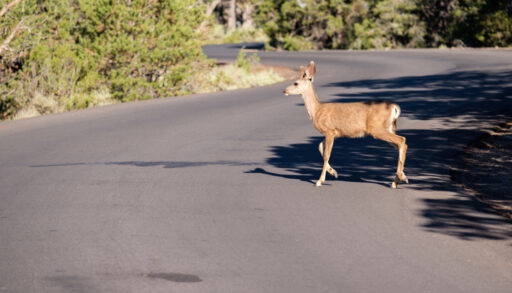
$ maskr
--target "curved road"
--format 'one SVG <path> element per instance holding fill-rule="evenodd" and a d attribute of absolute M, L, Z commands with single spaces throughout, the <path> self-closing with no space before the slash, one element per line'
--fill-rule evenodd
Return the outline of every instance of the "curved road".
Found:
<path fill-rule="evenodd" d="M 512 112 L 512 50 L 408 50 L 404 51 L 354 52 L 348 51 L 259 53 L 263 63 L 298 67 L 314 59 L 317 65 L 316 88 L 322 101 L 351 101 L 382 98 L 399 103 L 402 108 L 398 134 L 406 136 L 409 147 L 405 170 L 411 184 L 389 189 L 396 166 L 396 151 L 385 143 L 369 139 L 337 139 L 330 164 L 341 174 L 337 181 L 328 175 L 325 187 L 313 187 L 322 167 L 317 145 L 321 139 L 309 120 L 299 96 L 284 97 L 281 92 L 289 82 L 262 88 L 125 104 L 31 119 L 0 123 L 0 292 L 423 292 L 512 292 L 512 222 L 495 214 L 452 183 L 450 177 L 457 169 L 457 156 L 467 143 Z M 237 46 L 205 47 L 206 54 L 221 61 L 236 58 Z"/>

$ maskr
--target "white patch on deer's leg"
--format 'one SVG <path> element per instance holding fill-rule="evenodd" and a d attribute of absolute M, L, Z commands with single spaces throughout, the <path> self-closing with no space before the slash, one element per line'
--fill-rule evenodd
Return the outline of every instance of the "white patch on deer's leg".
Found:
<path fill-rule="evenodd" d="M 392 188 L 395 189 L 396 189 L 398 184 L 400 181 L 399 177 L 397 176 L 399 175 L 397 175 L 391 185 Z"/>

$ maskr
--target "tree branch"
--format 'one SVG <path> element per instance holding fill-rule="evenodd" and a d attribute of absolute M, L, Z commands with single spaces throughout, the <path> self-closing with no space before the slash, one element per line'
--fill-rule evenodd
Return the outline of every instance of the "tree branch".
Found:
<path fill-rule="evenodd" d="M 6 14 L 9 9 L 16 5 L 20 2 L 22 1 L 20 0 L 15 0 L 13 1 L 5 6 L 4 6 L 0 12 L 0 17 L 1 17 L 5 14 Z"/>
<path fill-rule="evenodd" d="M 213 0 L 212 2 L 208 3 L 206 3 L 206 10 L 205 14 L 206 18 L 210 17 L 213 13 L 216 8 L 221 2 L 221 0 Z M 208 19 L 206 19 L 200 24 L 199 29 L 199 30 L 203 30 L 208 22 Z"/>
<path fill-rule="evenodd" d="M 16 26 L 14 30 L 11 33 L 4 41 L 0 46 L 0 55 L 2 55 L 4 51 L 8 49 L 8 46 L 9 44 L 15 36 L 17 34 L 27 28 L 28 27 L 22 26 L 24 19 L 22 19 Z"/>

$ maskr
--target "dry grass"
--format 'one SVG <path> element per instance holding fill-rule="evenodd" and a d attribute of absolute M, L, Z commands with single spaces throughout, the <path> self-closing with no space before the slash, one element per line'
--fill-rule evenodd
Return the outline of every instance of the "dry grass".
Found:
<path fill-rule="evenodd" d="M 240 89 L 268 85 L 280 82 L 286 79 L 278 73 L 272 68 L 259 65 L 252 65 L 249 71 L 229 63 L 228 65 L 217 66 L 205 75 L 202 85 L 197 88 L 195 92 L 200 93 L 206 93 L 218 91 Z"/>
<path fill-rule="evenodd" d="M 283 81 L 289 78 L 293 71 L 285 68 L 276 68 L 268 67 L 258 64 L 251 64 L 249 70 L 244 69 L 232 64 L 213 66 L 207 73 L 199 72 L 191 83 L 190 93 L 205 93 L 254 87 L 269 85 Z M 75 109 L 82 109 L 119 103 L 119 101 L 112 98 L 107 88 L 86 94 L 82 93 L 73 93 L 66 99 L 60 99 L 52 95 L 45 95 L 36 90 L 33 95 L 33 97 L 16 115 L 13 119 L 20 119 L 55 113 L 63 112 Z"/>

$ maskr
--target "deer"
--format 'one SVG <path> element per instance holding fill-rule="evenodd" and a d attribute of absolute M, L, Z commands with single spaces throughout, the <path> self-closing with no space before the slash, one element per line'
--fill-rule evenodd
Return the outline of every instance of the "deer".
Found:
<path fill-rule="evenodd" d="M 311 61 L 307 67 L 300 66 L 300 76 L 295 82 L 284 90 L 284 95 L 302 95 L 308 115 L 314 126 L 325 138 L 318 146 L 319 151 L 323 159 L 323 167 L 320 177 L 316 183 L 317 187 L 323 186 L 326 179 L 326 172 L 338 179 L 338 174 L 329 164 L 329 160 L 335 139 L 339 137 L 358 138 L 370 135 L 375 139 L 379 139 L 387 142 L 398 149 L 398 164 L 394 181 L 390 184 L 394 190 L 400 182 L 409 183 L 403 170 L 406 157 L 407 146 L 405 137 L 396 134 L 397 120 L 401 113 L 401 109 L 397 104 L 385 101 L 372 101 L 337 103 L 324 103 L 319 100 L 312 83 L 316 72 L 315 62 Z"/>

